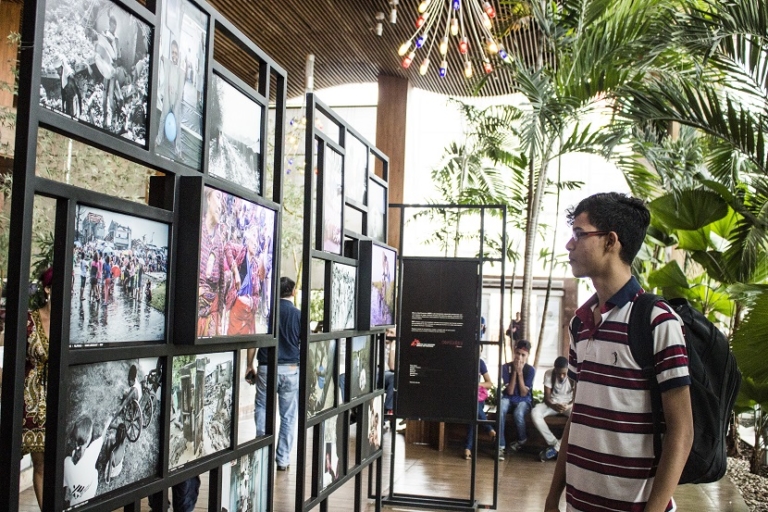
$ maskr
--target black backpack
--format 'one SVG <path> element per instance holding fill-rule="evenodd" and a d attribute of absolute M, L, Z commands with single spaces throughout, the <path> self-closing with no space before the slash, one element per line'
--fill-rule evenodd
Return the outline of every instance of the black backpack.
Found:
<path fill-rule="evenodd" d="M 694 436 L 691 451 L 678 483 L 707 483 L 716 481 L 723 477 L 727 469 L 726 437 L 732 411 L 741 383 L 742 377 L 725 336 L 700 312 L 694 308 L 684 299 L 672 299 L 668 301 L 660 296 L 648 293 L 638 295 L 633 304 L 628 329 L 628 337 L 633 357 L 643 370 L 643 374 L 650 380 L 654 435 L 654 451 L 657 461 L 660 456 L 662 444 L 661 437 L 664 428 L 661 395 L 655 376 L 653 353 L 653 340 L 650 327 L 652 310 L 655 302 L 666 301 L 684 322 L 691 383 L 690 390 L 693 416 Z M 581 329 L 581 322 L 575 317 L 572 332 L 577 334 Z"/>

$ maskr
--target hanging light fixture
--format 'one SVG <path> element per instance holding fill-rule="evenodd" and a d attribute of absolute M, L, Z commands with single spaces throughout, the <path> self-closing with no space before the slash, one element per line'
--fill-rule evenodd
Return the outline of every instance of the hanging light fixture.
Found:
<path fill-rule="evenodd" d="M 418 6 L 415 24 L 416 29 L 409 39 L 400 46 L 398 53 L 402 58 L 401 62 L 404 68 L 409 68 L 417 53 L 422 53 L 422 64 L 419 70 L 421 74 L 426 74 L 433 48 L 437 47 L 438 54 L 434 56 L 434 60 L 441 63 L 438 72 L 441 77 L 445 77 L 449 72 L 446 56 L 451 47 L 458 52 L 463 63 L 463 74 L 467 79 L 473 76 L 473 58 L 482 62 L 481 69 L 486 73 L 491 73 L 494 67 L 490 59 L 497 57 L 507 63 L 511 62 L 511 58 L 493 32 L 492 20 L 496 17 L 496 12 L 490 1 L 482 0 L 422 0 Z"/>

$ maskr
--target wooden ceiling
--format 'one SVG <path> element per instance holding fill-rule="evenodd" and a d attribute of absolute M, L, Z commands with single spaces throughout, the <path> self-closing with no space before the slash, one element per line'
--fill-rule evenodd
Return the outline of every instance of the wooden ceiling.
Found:
<path fill-rule="evenodd" d="M 425 54 L 423 48 L 416 53 L 416 58 L 408 70 L 403 68 L 397 50 L 414 32 L 419 0 L 399 0 L 397 24 L 389 24 L 389 0 L 208 0 L 211 4 L 288 72 L 288 95 L 293 98 L 304 93 L 306 55 L 315 54 L 314 85 L 317 89 L 352 83 L 376 82 L 380 74 L 407 78 L 414 87 L 446 95 L 471 96 L 483 73 L 479 63 L 474 63 L 475 78 L 465 80 L 459 53 L 453 46 L 448 51 L 449 72 L 444 79 L 438 75 L 437 48 L 433 50 L 431 69 L 423 76 L 419 74 L 419 65 Z M 523 20 L 501 40 L 510 55 L 531 62 L 538 53 L 535 30 Z M 220 45 L 216 58 L 246 81 L 254 83 L 255 72 L 239 52 L 236 45 Z M 514 79 L 498 59 L 494 58 L 495 71 L 477 94 L 481 96 L 496 96 L 513 92 Z M 498 0 L 491 0 L 498 14 L 494 24 L 495 31 L 509 26 L 512 15 L 501 7 Z M 385 13 L 382 36 L 377 36 L 374 32 L 377 11 Z"/>

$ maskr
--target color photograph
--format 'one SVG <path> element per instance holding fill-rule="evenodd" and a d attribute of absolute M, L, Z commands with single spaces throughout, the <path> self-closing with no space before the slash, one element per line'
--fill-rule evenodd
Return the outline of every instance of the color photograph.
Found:
<path fill-rule="evenodd" d="M 335 358 L 336 340 L 325 340 L 310 343 L 308 353 L 307 394 L 308 392 L 307 408 L 308 416 L 311 417 L 334 406 L 335 386 Z"/>
<path fill-rule="evenodd" d="M 51 0 L 46 2 L 40 95 L 41 106 L 144 146 L 147 135 L 147 104 L 152 34 L 150 26 L 109 0 Z"/>
<path fill-rule="evenodd" d="M 269 449 L 266 447 L 241 457 L 222 467 L 221 512 L 267 512 L 268 502 Z"/>
<path fill-rule="evenodd" d="M 360 336 L 352 338 L 352 342 L 350 386 L 351 390 L 350 401 L 372 390 L 372 377 L 370 372 L 371 364 L 371 340 L 370 336 Z"/>
<path fill-rule="evenodd" d="M 161 156 L 196 169 L 200 169 L 203 149 L 203 124 L 208 16 L 187 0 L 170 0 L 161 3 L 164 22 L 160 29 L 160 43 L 158 73 L 154 121 L 157 127 L 157 136 L 155 142 L 155 152 Z"/>
<path fill-rule="evenodd" d="M 211 119 L 210 128 L 211 132 L 208 171 L 210 175 L 226 180 L 260 194 L 261 168 L 260 143 L 263 108 L 221 77 L 214 73 L 210 98 L 211 105 L 210 112 Z"/>
<path fill-rule="evenodd" d="M 330 331 L 336 331 L 354 329 L 355 323 L 355 302 L 356 280 L 356 267 L 332 262 L 331 289 L 331 314 Z"/>
<path fill-rule="evenodd" d="M 70 389 L 65 422 L 66 436 L 66 456 L 63 462 L 64 494 L 65 509 L 69 509 L 109 492 L 159 474 L 161 458 L 160 444 L 163 433 L 161 422 L 161 410 L 162 360 L 157 357 L 90 364 L 72 367 L 70 375 Z"/>
<path fill-rule="evenodd" d="M 395 323 L 395 292 L 397 259 L 395 251 L 372 243 L 372 257 L 371 268 L 372 278 L 371 288 L 370 326 L 392 325 Z"/>
<path fill-rule="evenodd" d="M 272 283 L 273 240 L 276 215 L 274 211 L 238 197 L 209 187 L 205 187 L 200 247 L 199 274 L 198 319 L 197 334 L 199 338 L 219 336 L 239 336 L 266 333 L 270 330 Z"/>
<path fill-rule="evenodd" d="M 340 154 L 326 147 L 324 152 L 323 173 L 323 214 L 322 237 L 322 250 L 331 253 L 340 254 L 343 236 L 342 223 L 343 194 L 342 167 L 343 162 Z"/>
<path fill-rule="evenodd" d="M 174 469 L 187 463 L 231 447 L 230 431 L 231 433 L 234 356 L 232 352 L 217 353 L 174 357 L 172 372 L 171 417 L 169 468 Z"/>
<path fill-rule="evenodd" d="M 126 214 L 118 213 L 79 204 L 76 209 L 76 230 L 75 234 L 69 342 L 71 346 L 89 346 L 136 341 L 161 341 L 165 339 L 169 230 L 169 225 Z"/>

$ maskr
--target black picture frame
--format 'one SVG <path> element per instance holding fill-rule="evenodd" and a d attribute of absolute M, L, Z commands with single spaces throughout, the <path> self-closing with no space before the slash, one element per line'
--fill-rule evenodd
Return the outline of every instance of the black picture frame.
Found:
<path fill-rule="evenodd" d="M 73 279 L 69 339 L 70 347 L 89 347 L 131 342 L 157 342 L 165 340 L 168 308 L 168 276 L 172 225 L 129 214 L 78 203 L 75 210 L 75 246 L 73 252 L 73 273 L 79 275 L 78 279 Z"/>
<path fill-rule="evenodd" d="M 349 376 L 349 402 L 372 391 L 373 381 L 375 376 L 372 372 L 373 352 L 373 344 L 371 335 L 351 337 L 351 348 L 349 358 L 347 375 Z"/>
<path fill-rule="evenodd" d="M 330 332 L 350 330 L 355 328 L 357 267 L 336 262 L 331 262 L 331 298 L 330 325 Z"/>
<path fill-rule="evenodd" d="M 306 409 L 308 417 L 312 417 L 335 406 L 336 390 L 336 357 L 338 340 L 330 339 L 310 343 L 308 348 Z"/>
<path fill-rule="evenodd" d="M 322 244 L 321 250 L 334 254 L 341 254 L 343 238 L 343 208 L 344 202 L 343 179 L 343 155 L 326 145 L 322 153 L 322 190 L 323 194 L 321 219 L 322 223 L 320 228 Z"/>
<path fill-rule="evenodd" d="M 209 119 L 210 134 L 209 141 L 208 174 L 235 184 L 255 193 L 261 192 L 263 173 L 262 165 L 263 159 L 261 154 L 262 150 L 261 136 L 265 107 L 244 91 L 218 73 L 213 73 L 211 81 Z"/>
<path fill-rule="evenodd" d="M 373 240 L 361 240 L 359 244 L 358 289 L 358 309 L 357 320 L 359 329 L 387 328 L 395 326 L 396 320 L 398 254 L 396 249 Z"/>
<path fill-rule="evenodd" d="M 158 476 L 160 472 L 162 460 L 162 444 L 164 432 L 162 412 L 164 363 L 162 358 L 150 357 L 85 364 L 72 367 L 69 376 L 69 393 L 64 424 L 67 445 L 65 457 L 62 461 L 64 480 L 64 505 L 67 510 L 86 502 L 98 502 L 100 497 Z"/>
<path fill-rule="evenodd" d="M 163 22 L 159 31 L 159 57 L 157 65 L 157 89 L 155 93 L 152 119 L 157 135 L 154 142 L 154 150 L 157 155 L 198 170 L 201 168 L 203 154 L 206 74 L 208 53 L 207 45 L 210 16 L 188 0 L 174 0 L 160 3 Z"/>
<path fill-rule="evenodd" d="M 42 59 L 40 106 L 146 148 L 148 135 L 147 116 L 152 63 L 153 27 L 127 10 L 121 4 L 107 0 L 51 0 L 46 3 Z"/>
<path fill-rule="evenodd" d="M 230 512 L 267 512 L 269 503 L 269 447 L 264 447 L 237 458 L 223 465 L 221 469 L 222 476 L 220 493 L 222 510 Z"/>
<path fill-rule="evenodd" d="M 275 252 L 274 242 L 277 220 L 277 212 L 261 204 L 210 186 L 204 186 L 202 190 L 202 201 L 199 205 L 199 246 L 194 258 L 198 263 L 197 282 L 197 327 L 195 331 L 196 339 L 226 339 L 272 333 L 272 306 L 275 282 L 273 267 Z"/>
<path fill-rule="evenodd" d="M 191 462 L 210 456 L 232 447 L 233 394 L 235 373 L 235 353 L 227 351 L 190 355 L 180 355 L 172 358 L 171 419 L 169 450 L 169 470 L 176 470 Z"/>

